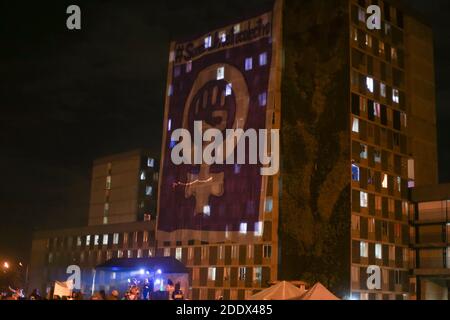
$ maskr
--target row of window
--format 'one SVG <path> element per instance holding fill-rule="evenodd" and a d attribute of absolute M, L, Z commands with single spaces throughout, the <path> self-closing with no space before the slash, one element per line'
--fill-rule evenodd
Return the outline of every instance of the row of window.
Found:
<path fill-rule="evenodd" d="M 407 127 L 407 113 L 393 109 L 372 100 L 352 93 L 352 113 L 357 116 L 361 117 L 362 116 L 367 117 L 368 120 L 384 126 L 388 126 L 398 131 L 405 131 Z"/>
<path fill-rule="evenodd" d="M 239 281 L 245 281 L 248 279 L 252 279 L 253 282 L 261 284 L 262 278 L 262 267 L 255 266 L 250 268 L 246 267 L 239 267 L 237 275 Z M 217 267 L 208 267 L 208 281 L 215 281 L 219 280 L 217 275 Z M 231 267 L 224 267 L 223 270 L 223 276 L 220 280 L 225 281 L 231 281 Z M 200 280 L 200 276 L 201 270 L 200 268 L 193 268 L 192 277 L 193 281 L 197 281 Z"/>
<path fill-rule="evenodd" d="M 381 230 L 381 236 L 387 238 L 389 237 L 389 228 L 393 228 L 394 238 L 397 239 L 402 239 L 402 233 L 403 225 L 398 223 L 390 223 L 386 220 L 381 221 L 374 218 L 367 218 L 355 215 L 352 215 L 352 231 L 357 232 L 361 232 L 361 224 L 363 219 L 366 225 L 367 229 L 367 233 L 372 235 L 376 233 L 376 226 L 377 220 L 380 224 Z M 361 257 L 369 257 L 365 255 Z M 381 257 L 377 259 L 382 259 Z"/>
<path fill-rule="evenodd" d="M 407 154 L 407 138 L 406 134 L 400 133 L 387 128 L 381 127 L 380 126 L 356 117 L 353 117 L 351 126 L 351 130 L 353 134 L 357 135 L 357 139 L 358 138 L 363 141 L 371 140 L 375 145 L 380 146 L 389 150 L 399 152 L 403 154 Z"/>
<path fill-rule="evenodd" d="M 409 261 L 409 256 L 410 252 L 408 248 L 401 248 L 390 245 L 384 245 L 379 243 L 375 243 L 371 245 L 366 241 L 359 241 L 359 257 L 368 259 L 371 256 L 378 260 L 388 259 L 390 261 L 394 261 L 398 260 L 399 252 L 401 255 L 402 261 L 404 265 L 408 265 Z M 383 255 L 383 251 L 387 255 L 385 258 Z"/>
<path fill-rule="evenodd" d="M 75 245 L 77 247 L 88 246 L 95 245 L 93 246 L 119 245 L 120 235 L 118 232 L 113 234 L 95 235 L 91 235 L 72 237 L 68 237 L 64 239 L 59 238 L 54 238 L 50 244 L 52 245 L 52 248 L 57 248 L 59 243 L 60 248 L 66 245 L 67 248 L 71 248 Z M 142 232 L 135 232 L 131 233 L 132 240 L 130 239 L 132 243 L 138 243 L 139 236 L 142 236 L 142 243 L 149 243 L 149 231 L 144 231 Z M 129 233 L 124 233 L 122 237 L 122 244 L 126 246 L 129 242 Z"/>
<path fill-rule="evenodd" d="M 71 259 L 77 261 L 81 264 L 88 263 L 93 263 L 92 258 L 96 257 L 95 263 L 100 264 L 106 261 L 110 260 L 114 258 L 145 258 L 154 256 L 154 249 L 150 249 L 124 250 L 113 250 L 101 251 L 103 250 L 83 252 L 78 253 L 72 253 L 70 256 Z M 60 263 L 61 253 L 56 253 L 50 252 L 48 255 L 48 263 L 51 264 L 56 263 Z"/>
<path fill-rule="evenodd" d="M 400 92 L 399 89 L 394 88 L 390 91 L 387 90 L 387 86 L 383 83 L 369 76 L 366 76 L 357 72 L 352 72 L 352 86 L 359 87 L 359 91 L 362 93 L 373 95 L 376 97 L 381 97 L 385 98 L 388 103 L 392 102 L 397 105 L 402 109 L 404 105 L 404 93 Z"/>
<path fill-rule="evenodd" d="M 366 8 L 371 5 L 379 5 L 382 10 L 384 20 L 394 23 L 400 28 L 403 28 L 404 24 L 404 19 L 403 12 L 397 8 L 393 7 L 389 3 L 385 1 L 373 0 L 358 0 L 357 3 L 359 6 L 359 20 L 365 23 L 366 19 L 365 18 Z M 364 15 L 364 18 L 361 16 Z"/>
<path fill-rule="evenodd" d="M 217 247 L 217 254 L 218 260 L 225 260 L 225 255 L 226 247 L 230 248 L 231 252 L 231 259 L 239 259 L 239 245 L 226 246 L 222 245 Z M 175 249 L 175 258 L 180 261 L 182 261 L 184 257 L 189 261 L 194 260 L 194 255 L 195 247 L 187 247 L 187 256 L 183 257 L 183 248 L 179 247 Z M 272 255 L 272 245 L 262 245 L 262 257 L 265 259 L 270 259 Z M 246 249 L 246 255 L 247 259 L 253 259 L 255 255 L 255 245 L 247 245 L 245 249 Z M 201 253 L 200 259 L 203 260 L 208 259 L 210 247 L 204 246 L 200 247 Z M 164 248 L 164 257 L 171 257 L 171 248 Z"/>

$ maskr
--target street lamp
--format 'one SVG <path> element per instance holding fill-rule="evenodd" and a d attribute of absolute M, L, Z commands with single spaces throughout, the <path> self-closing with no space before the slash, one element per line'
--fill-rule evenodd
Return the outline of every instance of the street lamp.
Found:
<path fill-rule="evenodd" d="M 10 267 L 9 263 L 8 262 L 4 262 L 3 265 L 3 266 L 5 269 L 9 269 Z"/>

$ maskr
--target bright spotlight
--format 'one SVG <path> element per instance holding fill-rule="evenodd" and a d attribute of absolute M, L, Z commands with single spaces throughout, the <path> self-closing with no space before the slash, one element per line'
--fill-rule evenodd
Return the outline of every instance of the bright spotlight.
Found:
<path fill-rule="evenodd" d="M 157 274 L 162 274 L 162 270 L 160 269 L 158 269 L 157 272 Z"/>
<path fill-rule="evenodd" d="M 143 269 L 142 269 L 138 272 L 142 275 L 146 274 L 145 273 L 145 270 Z"/>

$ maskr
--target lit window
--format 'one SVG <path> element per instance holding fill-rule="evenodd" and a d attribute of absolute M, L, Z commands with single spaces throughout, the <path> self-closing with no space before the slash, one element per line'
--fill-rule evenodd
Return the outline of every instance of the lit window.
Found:
<path fill-rule="evenodd" d="M 368 146 L 363 144 L 361 144 L 361 148 L 360 157 L 363 159 L 368 159 Z"/>
<path fill-rule="evenodd" d="M 360 181 L 360 169 L 357 165 L 353 164 L 352 167 L 352 180 L 358 182 Z"/>
<path fill-rule="evenodd" d="M 173 85 L 169 85 L 168 92 L 168 96 L 172 96 L 173 94 Z"/>
<path fill-rule="evenodd" d="M 100 239 L 99 235 L 95 235 L 94 238 L 94 245 L 97 246 L 99 245 L 99 239 Z"/>
<path fill-rule="evenodd" d="M 382 187 L 385 189 L 389 188 L 388 187 L 388 175 L 386 174 L 383 175 Z"/>
<path fill-rule="evenodd" d="M 374 218 L 370 218 L 368 221 L 368 232 L 371 233 L 375 233 L 375 224 L 376 226 L 375 220 Z"/>
<path fill-rule="evenodd" d="M 391 56 L 393 61 L 396 62 L 398 58 L 397 49 L 395 48 L 391 48 Z"/>
<path fill-rule="evenodd" d="M 360 195 L 360 204 L 362 208 L 367 208 L 368 206 L 368 194 L 364 192 L 361 192 Z"/>
<path fill-rule="evenodd" d="M 265 203 L 265 212 L 267 213 L 271 213 L 273 210 L 273 198 L 271 197 L 267 197 Z"/>
<path fill-rule="evenodd" d="M 354 118 L 353 120 L 352 131 L 355 133 L 359 133 L 359 120 L 358 118 Z"/>
<path fill-rule="evenodd" d="M 360 256 L 364 258 L 368 258 L 369 246 L 367 242 L 361 242 L 360 245 Z"/>
<path fill-rule="evenodd" d="M 401 192 L 401 177 L 397 177 L 396 179 L 396 183 L 397 191 L 400 192 Z"/>
<path fill-rule="evenodd" d="M 259 57 L 259 65 L 261 66 L 265 66 L 267 63 L 267 53 L 263 52 L 265 53 L 260 54 Z"/>
<path fill-rule="evenodd" d="M 224 258 L 224 246 L 219 246 L 218 249 L 218 258 L 219 260 L 223 260 Z"/>
<path fill-rule="evenodd" d="M 128 233 L 124 233 L 123 238 L 123 243 L 124 245 L 128 244 Z"/>
<path fill-rule="evenodd" d="M 264 245 L 263 248 L 263 257 L 266 259 L 270 259 L 271 257 L 272 251 L 272 247 L 269 245 Z"/>
<path fill-rule="evenodd" d="M 233 29 L 235 34 L 239 33 L 240 31 L 240 24 L 236 24 Z"/>
<path fill-rule="evenodd" d="M 103 236 L 103 242 L 102 240 L 103 245 L 108 245 L 108 238 L 109 238 L 107 234 L 106 234 L 104 235 Z"/>
<path fill-rule="evenodd" d="M 373 93 L 374 91 L 374 82 L 373 78 L 369 77 L 367 77 L 366 80 L 366 84 L 367 88 L 369 91 L 369 92 Z"/>
<path fill-rule="evenodd" d="M 86 246 L 89 246 L 90 244 L 91 236 L 89 235 L 87 236 L 86 237 Z"/>
<path fill-rule="evenodd" d="M 170 248 L 164 248 L 164 257 L 170 257 Z"/>
<path fill-rule="evenodd" d="M 378 118 L 380 118 L 381 112 L 381 105 L 379 103 L 375 102 L 374 105 L 374 116 Z"/>
<path fill-rule="evenodd" d="M 381 152 L 378 150 L 374 150 L 374 162 L 377 163 L 381 163 Z"/>
<path fill-rule="evenodd" d="M 142 249 L 138 249 L 137 254 L 137 258 L 142 258 L 143 256 L 143 254 Z"/>
<path fill-rule="evenodd" d="M 232 259 L 237 259 L 238 257 L 238 246 L 234 245 L 231 248 L 231 255 Z"/>
<path fill-rule="evenodd" d="M 132 250 L 128 250 L 127 253 L 127 258 L 133 258 L 133 254 Z"/>
<path fill-rule="evenodd" d="M 382 245 L 380 244 L 376 244 L 375 247 L 375 255 L 376 259 L 377 259 L 381 260 L 382 258 Z"/>
<path fill-rule="evenodd" d="M 247 232 L 247 223 L 241 223 L 240 226 L 240 233 L 242 234 L 246 234 Z"/>
<path fill-rule="evenodd" d="M 395 89 L 393 89 L 393 102 L 398 103 L 400 102 L 400 97 L 399 90 Z"/>
<path fill-rule="evenodd" d="M 225 31 L 221 31 L 219 34 L 219 38 L 222 43 L 225 43 L 227 40 L 227 35 Z"/>
<path fill-rule="evenodd" d="M 140 175 L 140 179 L 141 181 L 145 181 L 146 179 L 146 175 L 145 171 L 141 171 Z"/>
<path fill-rule="evenodd" d="M 107 217 L 103 217 L 103 224 L 105 225 L 109 223 L 109 218 Z"/>
<path fill-rule="evenodd" d="M 381 96 L 385 98 L 387 93 L 386 92 L 386 85 L 383 83 L 381 83 L 380 86 L 380 92 Z"/>
<path fill-rule="evenodd" d="M 247 71 L 252 70 L 253 66 L 253 60 L 250 56 L 250 58 L 246 58 L 245 61 L 245 70 Z"/>
<path fill-rule="evenodd" d="M 123 251 L 122 250 L 118 250 L 117 255 L 118 258 L 123 258 Z"/>
<path fill-rule="evenodd" d="M 180 261 L 182 260 L 182 248 L 176 248 L 176 253 L 175 258 Z"/>
<path fill-rule="evenodd" d="M 358 18 L 360 22 L 364 22 L 365 24 L 366 20 L 366 15 L 363 9 L 361 8 L 359 8 L 358 11 Z"/>
<path fill-rule="evenodd" d="M 366 34 L 365 38 L 365 42 L 366 46 L 371 47 L 372 47 L 372 37 L 370 35 Z"/>
<path fill-rule="evenodd" d="M 174 69 L 174 76 L 176 79 L 179 75 L 180 77 L 181 71 L 181 70 L 180 66 L 176 66 Z"/>
<path fill-rule="evenodd" d="M 192 61 L 188 61 L 186 65 L 186 73 L 190 73 L 192 70 Z"/>
<path fill-rule="evenodd" d="M 147 196 L 151 196 L 153 191 L 153 187 L 151 186 L 147 186 L 146 189 L 146 194 Z"/>
<path fill-rule="evenodd" d="M 246 267 L 240 267 L 239 270 L 239 280 L 241 281 L 245 281 L 246 279 Z"/>
<path fill-rule="evenodd" d="M 112 189 L 111 188 L 112 177 L 110 176 L 108 176 L 106 182 L 106 189 L 108 190 Z"/>
<path fill-rule="evenodd" d="M 247 258 L 249 259 L 253 259 L 254 251 L 254 246 L 252 245 L 248 245 L 247 248 Z"/>
<path fill-rule="evenodd" d="M 262 106 L 266 106 L 267 104 L 267 93 L 265 92 L 263 93 L 261 93 L 258 98 L 259 100 L 259 105 Z"/>
<path fill-rule="evenodd" d="M 106 260 L 111 260 L 112 258 L 112 252 L 111 251 L 107 251 L 106 258 Z M 115 274 L 114 272 L 113 274 Z"/>
<path fill-rule="evenodd" d="M 259 283 L 261 283 L 262 279 L 262 267 L 255 267 L 253 270 L 254 274 L 253 272 L 253 281 Z"/>
<path fill-rule="evenodd" d="M 360 296 L 360 300 L 363 301 L 368 301 L 369 299 L 369 294 L 367 293 L 361 293 Z"/>
<path fill-rule="evenodd" d="M 119 243 L 119 234 L 117 233 L 116 232 L 113 236 L 113 244 L 116 245 Z"/>
<path fill-rule="evenodd" d="M 219 67 L 217 70 L 217 80 L 223 80 L 225 76 L 225 67 Z"/>
<path fill-rule="evenodd" d="M 81 237 L 77 237 L 77 246 L 81 246 L 82 245 L 82 241 Z"/>
<path fill-rule="evenodd" d="M 204 41 L 204 45 L 206 49 L 211 48 L 212 46 L 212 38 L 213 37 L 209 36 L 205 38 Z"/>
<path fill-rule="evenodd" d="M 354 41 L 358 41 L 358 32 L 356 28 L 352 28 L 352 32 L 353 36 L 352 37 Z"/>
<path fill-rule="evenodd" d="M 256 222 L 255 225 L 255 236 L 259 236 L 259 237 L 263 235 L 263 223 L 261 222 Z"/>
<path fill-rule="evenodd" d="M 211 209 L 209 205 L 205 206 L 204 206 L 203 210 L 203 214 L 206 216 L 210 216 L 211 212 Z"/>
<path fill-rule="evenodd" d="M 154 168 L 155 162 L 156 161 L 152 158 L 148 158 L 147 162 L 147 166 L 150 168 Z"/>
<path fill-rule="evenodd" d="M 226 86 L 225 92 L 225 96 L 231 96 L 232 94 L 232 84 L 230 83 L 229 82 Z"/>
<path fill-rule="evenodd" d="M 209 268 L 208 271 L 208 280 L 211 281 L 215 281 L 216 279 L 216 268 Z"/>

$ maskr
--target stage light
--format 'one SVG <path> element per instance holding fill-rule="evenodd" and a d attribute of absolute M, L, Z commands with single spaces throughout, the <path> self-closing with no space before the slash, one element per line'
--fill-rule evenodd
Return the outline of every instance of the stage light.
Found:
<path fill-rule="evenodd" d="M 126 280 L 129 282 L 127 283 L 131 283 L 131 279 Z"/>
<path fill-rule="evenodd" d="M 143 269 L 142 269 L 138 272 L 142 275 L 146 274 L 145 273 L 145 270 Z"/>
<path fill-rule="evenodd" d="M 155 287 L 156 286 L 161 284 L 161 280 L 160 279 L 156 279 L 154 282 Z"/>
<path fill-rule="evenodd" d="M 150 272 L 148 271 L 146 271 L 146 275 L 150 275 Z"/>
<path fill-rule="evenodd" d="M 160 274 L 158 275 L 162 274 L 162 270 L 160 269 L 158 269 L 157 272 L 157 274 Z"/>

